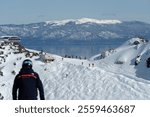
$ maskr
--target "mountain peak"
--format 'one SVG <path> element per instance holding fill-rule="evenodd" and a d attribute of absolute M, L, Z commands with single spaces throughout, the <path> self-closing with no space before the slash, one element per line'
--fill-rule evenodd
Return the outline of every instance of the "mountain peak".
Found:
<path fill-rule="evenodd" d="M 117 20 L 100 20 L 96 19 L 84 18 L 80 18 L 82 19 L 78 19 L 79 24 L 82 23 L 80 24 L 85 23 L 91 23 L 104 24 L 110 24 L 123 23 L 121 21 Z"/>
<path fill-rule="evenodd" d="M 123 23 L 121 21 L 117 20 L 102 20 L 87 18 L 83 18 L 79 19 L 73 19 L 59 20 L 50 21 L 46 21 L 46 24 L 50 24 L 61 25 L 65 25 L 66 23 L 73 22 L 76 24 L 92 23 L 101 24 L 112 24 Z"/>

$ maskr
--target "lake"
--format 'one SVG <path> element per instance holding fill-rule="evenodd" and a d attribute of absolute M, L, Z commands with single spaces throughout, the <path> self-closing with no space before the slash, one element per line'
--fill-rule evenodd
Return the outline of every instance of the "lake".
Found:
<path fill-rule="evenodd" d="M 42 50 L 49 53 L 58 55 L 63 56 L 67 55 L 72 56 L 80 56 L 82 58 L 89 58 L 95 55 L 100 53 L 101 52 L 109 49 L 113 49 L 119 46 L 123 43 L 123 40 L 96 40 L 84 41 L 78 40 L 72 41 L 64 40 L 66 41 L 56 40 L 48 40 L 30 39 L 23 39 L 21 42 L 26 48 L 33 49 L 41 51 Z"/>

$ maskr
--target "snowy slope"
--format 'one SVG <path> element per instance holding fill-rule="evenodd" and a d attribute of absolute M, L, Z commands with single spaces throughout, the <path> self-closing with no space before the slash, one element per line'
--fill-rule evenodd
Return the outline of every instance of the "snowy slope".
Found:
<path fill-rule="evenodd" d="M 59 56 L 49 54 L 54 57 L 55 61 L 49 63 L 45 63 L 37 56 L 32 57 L 31 59 L 33 62 L 33 69 L 38 72 L 43 83 L 45 92 L 45 96 L 47 100 L 56 99 L 66 99 L 64 100 L 72 99 L 70 100 L 77 99 L 135 99 L 150 99 L 150 82 L 148 78 L 150 69 L 146 68 L 145 64 L 145 60 L 149 55 L 146 53 L 149 51 L 150 43 L 148 42 L 142 42 L 137 45 L 132 44 L 137 40 L 141 40 L 139 38 L 135 38 L 130 40 L 113 51 L 107 53 L 106 57 L 102 59 L 98 59 L 101 54 L 95 56 L 90 59 L 92 60 L 82 60 L 70 58 L 63 58 Z M 3 76 L 0 76 L 0 93 L 4 98 L 4 100 L 11 100 L 12 98 L 11 94 L 13 82 L 15 76 L 16 75 L 12 74 L 13 69 L 17 74 L 21 66 L 23 60 L 26 59 L 25 53 L 14 54 L 17 50 L 11 45 L 4 45 L 5 49 L 0 49 L 5 53 L 0 56 L 8 55 L 4 61 L 0 59 L 1 63 L 0 65 L 0 69 L 3 73 Z M 134 63 L 136 56 L 140 54 L 141 56 L 141 61 L 139 65 L 135 66 Z M 117 60 L 123 62 L 123 64 L 116 64 Z M 15 61 L 16 65 L 13 65 Z M 28 51 L 33 51 L 32 49 Z"/>

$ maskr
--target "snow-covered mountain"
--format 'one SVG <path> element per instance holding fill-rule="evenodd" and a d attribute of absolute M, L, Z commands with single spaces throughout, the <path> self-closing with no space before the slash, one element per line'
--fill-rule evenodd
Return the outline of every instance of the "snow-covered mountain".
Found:
<path fill-rule="evenodd" d="M 44 57 L 40 56 L 38 51 L 32 50 L 27 49 L 22 46 L 17 44 L 7 43 L 1 43 L 0 54 L 0 98 L 6 100 L 11 100 L 12 89 L 13 81 L 15 76 L 19 71 L 22 65 L 22 61 L 27 58 L 30 58 L 33 62 L 33 69 L 40 74 L 40 77 L 44 85 L 45 94 L 46 100 L 55 99 L 72 99 L 70 100 L 77 99 L 150 99 L 150 85 L 149 72 L 150 68 L 147 68 L 146 63 L 147 58 L 150 56 L 150 42 L 141 38 L 132 38 L 117 48 L 113 50 L 109 50 L 94 56 L 89 60 L 72 58 L 64 58 L 60 56 L 54 55 L 47 53 L 47 58 L 50 57 L 51 62 L 45 63 L 46 55 L 44 59 Z M 135 65 L 135 62 L 139 56 L 140 57 L 138 65 Z"/>
<path fill-rule="evenodd" d="M 150 37 L 150 24 L 145 23 L 136 21 L 128 21 L 130 22 L 115 20 L 101 20 L 85 18 L 81 18 L 83 19 L 71 19 L 56 21 L 49 21 L 37 23 L 28 24 L 16 25 L 12 24 L 4 25 L 0 25 L 0 36 L 8 35 L 19 36 L 23 39 L 40 39 L 45 40 L 49 39 L 62 40 L 88 40 L 99 39 L 97 40 L 106 39 L 129 39 L 132 37 L 138 36 L 142 36 L 146 38 Z"/>
<path fill-rule="evenodd" d="M 106 25 L 112 24 L 123 23 L 121 21 L 117 20 L 103 20 L 91 19 L 87 18 L 83 18 L 81 19 L 75 19 L 77 20 L 73 19 L 70 19 L 58 21 L 46 21 L 47 24 L 51 24 L 55 26 L 64 25 L 68 24 L 68 23 L 72 22 L 76 24 L 86 24 L 84 23 L 93 24 L 91 23 L 98 24 L 108 24 Z"/>

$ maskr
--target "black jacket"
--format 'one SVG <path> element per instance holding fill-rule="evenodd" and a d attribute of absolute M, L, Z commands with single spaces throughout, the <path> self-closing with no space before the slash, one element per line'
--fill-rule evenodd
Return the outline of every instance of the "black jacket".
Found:
<path fill-rule="evenodd" d="M 20 74 L 16 75 L 13 86 L 12 97 L 13 95 L 13 100 L 37 100 L 38 91 L 37 90 L 38 88 L 40 95 L 40 99 L 43 100 L 45 99 L 44 94 L 43 86 L 38 74 L 35 72 L 34 72 L 32 68 L 28 69 L 30 68 L 22 68 L 19 73 Z M 18 90 L 18 94 L 17 92 Z"/>

